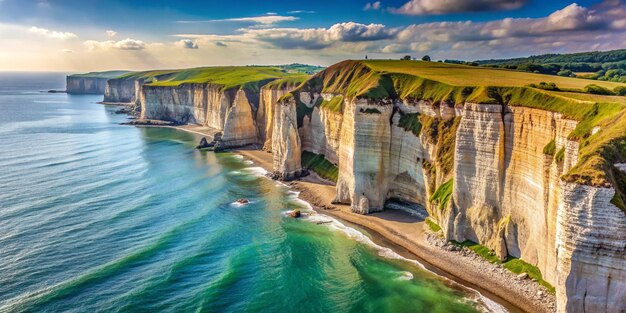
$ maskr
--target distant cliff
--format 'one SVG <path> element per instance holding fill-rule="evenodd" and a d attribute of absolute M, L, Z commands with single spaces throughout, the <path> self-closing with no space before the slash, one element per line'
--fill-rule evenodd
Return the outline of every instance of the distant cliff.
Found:
<path fill-rule="evenodd" d="M 128 73 L 128 71 L 109 71 L 105 72 L 93 72 L 82 74 L 77 74 L 66 76 L 66 92 L 72 94 L 104 94 L 105 92 L 107 80 Z"/>

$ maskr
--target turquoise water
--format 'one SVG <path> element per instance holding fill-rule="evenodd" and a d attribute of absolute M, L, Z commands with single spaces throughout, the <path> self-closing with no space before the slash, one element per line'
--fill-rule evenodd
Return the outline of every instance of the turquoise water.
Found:
<path fill-rule="evenodd" d="M 139 128 L 119 125 L 126 117 L 114 114 L 116 108 L 99 105 L 102 96 L 79 96 L 39 93 L 42 89 L 63 89 L 63 76 L 58 74 L 0 74 L 0 287 L 0 312 L 17 312 L 473 312 L 481 309 L 474 293 L 458 287 L 375 245 L 365 236 L 336 222 L 322 225 L 286 217 L 284 212 L 304 205 L 285 187 L 262 176 L 262 172 L 238 155 L 196 151 L 192 148 L 198 140 L 193 135 L 169 129 Z M 238 206 L 232 202 L 239 198 L 251 199 L 250 205 Z"/>

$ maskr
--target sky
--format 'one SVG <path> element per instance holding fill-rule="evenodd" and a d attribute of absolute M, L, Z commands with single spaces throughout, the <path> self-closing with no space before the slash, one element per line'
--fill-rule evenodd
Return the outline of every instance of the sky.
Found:
<path fill-rule="evenodd" d="M 397 58 L 407 55 L 418 58 L 428 54 L 434 60 L 452 59 L 465 60 L 518 57 L 548 53 L 563 53 L 626 48 L 626 0 L 580 0 L 576 2 L 556 0 L 384 0 L 378 1 L 356 0 L 283 0 L 265 1 L 253 0 L 187 1 L 141 0 L 132 1 L 110 0 L 0 0 L 0 71 L 50 71 L 81 72 L 120 69 L 135 70 L 181 68 L 200 66 L 303 63 L 326 66 L 346 59 L 379 58 Z"/>

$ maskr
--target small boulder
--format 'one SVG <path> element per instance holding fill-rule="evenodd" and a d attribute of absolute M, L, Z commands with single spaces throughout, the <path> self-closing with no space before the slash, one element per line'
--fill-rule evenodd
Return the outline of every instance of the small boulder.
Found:
<path fill-rule="evenodd" d="M 236 201 L 236 202 L 240 204 L 248 204 L 249 202 L 249 200 L 242 198 L 241 198 Z"/>
<path fill-rule="evenodd" d="M 290 216 L 294 218 L 297 218 L 301 217 L 301 210 L 299 209 L 296 209 L 292 210 L 289 214 Z"/>

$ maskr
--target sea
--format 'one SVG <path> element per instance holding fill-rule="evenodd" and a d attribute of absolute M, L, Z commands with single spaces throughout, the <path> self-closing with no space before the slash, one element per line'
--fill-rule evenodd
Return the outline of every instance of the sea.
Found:
<path fill-rule="evenodd" d="M 300 219 L 290 218 L 287 213 L 298 207 L 308 213 L 310 206 L 285 185 L 267 178 L 264 170 L 238 154 L 195 150 L 197 135 L 166 128 L 142 128 L 120 125 L 128 116 L 115 114 L 119 107 L 101 105 L 102 95 L 73 95 L 44 92 L 51 89 L 64 90 L 65 73 L 9 73 L 0 73 L 0 312 L 403 312 L 502 312 L 504 308 L 477 292 L 427 270 L 418 262 L 377 244 L 366 230 L 344 224 L 328 216 L 314 215 Z M 235 201 L 240 198 L 249 199 L 249 204 L 240 205 Z"/>

